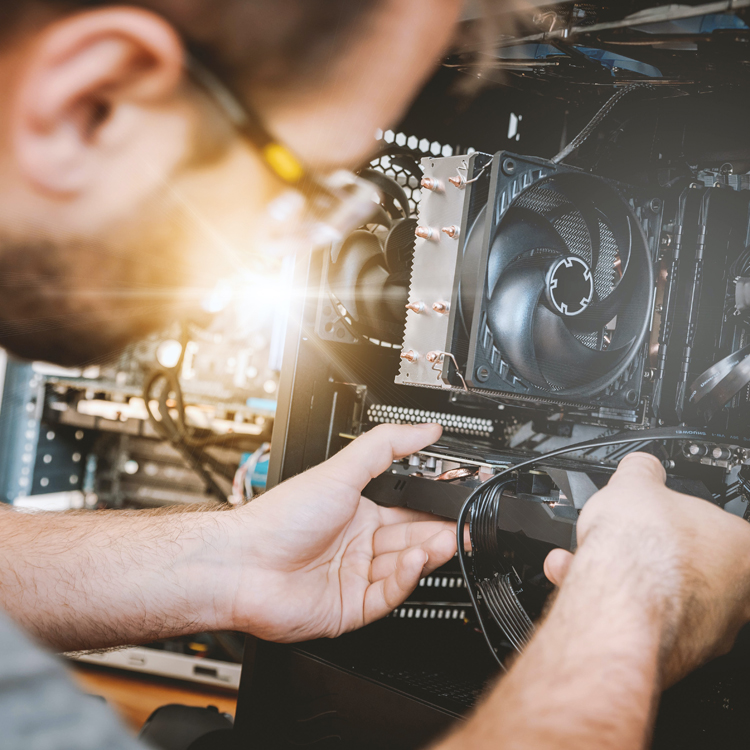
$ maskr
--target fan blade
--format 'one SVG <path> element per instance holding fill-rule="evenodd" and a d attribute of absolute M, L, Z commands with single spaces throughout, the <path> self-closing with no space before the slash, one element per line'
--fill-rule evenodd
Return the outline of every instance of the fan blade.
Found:
<path fill-rule="evenodd" d="M 356 292 L 359 314 L 358 327 L 367 335 L 390 340 L 403 336 L 403 326 L 406 316 L 405 306 L 408 300 L 408 279 L 388 274 L 384 267 L 374 261 L 363 270 L 358 282 Z"/>
<path fill-rule="evenodd" d="M 549 221 L 540 214 L 526 208 L 511 206 L 498 226 L 490 251 L 487 274 L 488 291 L 491 295 L 500 276 L 513 259 L 526 252 L 536 249 L 548 249 L 558 254 L 568 254 L 569 250 L 561 237 Z"/>
<path fill-rule="evenodd" d="M 537 363 L 533 337 L 535 313 L 540 306 L 540 298 L 545 288 L 545 277 L 544 268 L 540 262 L 530 258 L 512 265 L 505 271 L 495 287 L 487 307 L 487 319 L 488 325 L 501 354 L 517 375 L 541 388 L 550 387 Z"/>
<path fill-rule="evenodd" d="M 594 381 L 610 372 L 617 367 L 630 350 L 630 344 L 614 350 L 598 351 L 590 349 L 578 341 L 568 329 L 564 320 L 540 304 L 534 317 L 533 346 L 538 366 L 546 381 L 552 386 L 565 389 L 578 387 Z"/>
<path fill-rule="evenodd" d="M 387 229 L 391 229 L 393 223 L 390 216 L 382 206 L 373 203 L 374 210 L 366 224 L 369 225 L 379 225 L 384 227 Z"/>
<path fill-rule="evenodd" d="M 579 213 L 585 224 L 590 238 L 591 250 L 590 265 L 593 272 L 596 268 L 599 258 L 601 243 L 599 220 L 599 214 L 594 203 L 588 196 L 588 191 L 583 191 L 563 180 L 561 175 L 558 179 L 552 182 L 550 188 L 562 196 L 571 204 L 571 208 Z"/>
<path fill-rule="evenodd" d="M 418 184 L 423 175 L 423 170 L 411 152 L 407 154 L 396 155 L 391 157 L 391 166 L 400 168 L 416 179 L 418 183 L 413 187 L 418 187 Z"/>
<path fill-rule="evenodd" d="M 385 255 L 387 268 L 393 273 L 403 270 L 406 266 L 410 266 L 416 239 L 415 232 L 418 224 L 417 219 L 411 218 L 395 221 L 385 241 Z"/>
<path fill-rule="evenodd" d="M 582 332 L 599 330 L 612 320 L 630 302 L 635 290 L 640 274 L 632 260 L 632 236 L 629 218 L 626 223 L 628 228 L 626 245 L 618 245 L 620 256 L 627 264 L 617 285 L 608 296 L 589 305 L 587 309 L 569 323 L 569 327 L 573 330 Z M 645 263 L 649 262 L 647 257 Z"/>
<path fill-rule="evenodd" d="M 373 183 L 383 195 L 395 202 L 406 219 L 410 216 L 410 208 L 408 198 L 403 188 L 392 178 L 382 173 L 372 169 L 365 169 L 360 172 L 360 177 Z"/>
<path fill-rule="evenodd" d="M 409 300 L 409 288 L 411 279 L 408 270 L 389 275 L 385 288 L 383 303 L 393 321 L 401 323 L 406 319 L 406 305 Z"/>
<path fill-rule="evenodd" d="M 354 320 L 358 320 L 359 314 L 357 289 L 360 276 L 367 265 L 375 259 L 382 262 L 383 254 L 380 242 L 373 234 L 364 230 L 357 230 L 347 237 L 340 247 L 337 255 L 329 267 L 328 276 L 330 289 Z M 386 276 L 387 272 L 382 269 Z"/>

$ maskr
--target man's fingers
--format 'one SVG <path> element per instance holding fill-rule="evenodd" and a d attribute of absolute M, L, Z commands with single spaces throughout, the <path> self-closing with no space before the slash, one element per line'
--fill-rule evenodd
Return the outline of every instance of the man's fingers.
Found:
<path fill-rule="evenodd" d="M 418 545 L 444 530 L 448 530 L 455 534 L 455 523 L 434 520 L 407 523 L 403 523 L 380 527 L 373 536 L 373 552 L 375 556 L 390 552 L 399 551 Z"/>
<path fill-rule="evenodd" d="M 380 475 L 390 467 L 394 459 L 399 459 L 418 451 L 439 439 L 442 432 L 442 426 L 434 424 L 422 424 L 420 425 L 380 425 L 361 436 L 344 449 L 320 466 L 317 470 L 330 472 L 339 480 L 361 491 L 371 479 Z"/>
<path fill-rule="evenodd" d="M 615 483 L 625 488 L 640 484 L 645 481 L 653 484 L 664 485 L 666 481 L 666 472 L 659 459 L 650 454 L 637 452 L 626 455 L 620 462 L 617 470 L 610 480 L 609 484 Z"/>
<path fill-rule="evenodd" d="M 439 516 L 425 512 L 406 508 L 378 506 L 379 513 L 382 525 L 390 525 L 400 523 L 419 521 L 430 521 L 441 520 Z"/>
<path fill-rule="evenodd" d="M 456 546 L 455 533 L 451 530 L 442 530 L 423 541 L 417 546 L 428 555 L 428 561 L 423 567 L 423 575 L 427 575 L 450 560 L 456 552 Z M 400 557 L 404 554 L 404 550 L 379 553 L 373 560 L 371 567 L 370 580 L 374 582 L 379 581 L 393 574 L 396 570 Z"/>
<path fill-rule="evenodd" d="M 570 565 L 573 560 L 573 554 L 566 550 L 560 549 L 554 549 L 547 556 L 544 563 L 544 574 L 551 582 L 557 586 L 561 586 L 568 572 Z"/>
<path fill-rule="evenodd" d="M 363 611 L 365 624 L 372 622 L 385 616 L 402 603 L 416 587 L 425 567 L 428 563 L 427 553 L 422 549 L 418 547 L 399 553 L 394 570 L 390 575 L 371 584 L 366 591 Z"/>

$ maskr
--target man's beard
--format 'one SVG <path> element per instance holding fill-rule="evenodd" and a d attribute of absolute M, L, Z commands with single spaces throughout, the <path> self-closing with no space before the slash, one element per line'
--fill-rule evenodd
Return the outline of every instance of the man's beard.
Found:
<path fill-rule="evenodd" d="M 127 344 L 165 326 L 191 308 L 200 310 L 200 289 L 186 295 L 183 287 L 197 276 L 194 260 L 180 254 L 174 234 L 170 238 L 155 237 L 147 244 L 121 240 L 93 242 L 87 241 L 58 244 L 52 241 L 11 241 L 0 237 L 0 346 L 25 359 L 46 361 L 70 367 L 80 367 L 109 360 Z"/>

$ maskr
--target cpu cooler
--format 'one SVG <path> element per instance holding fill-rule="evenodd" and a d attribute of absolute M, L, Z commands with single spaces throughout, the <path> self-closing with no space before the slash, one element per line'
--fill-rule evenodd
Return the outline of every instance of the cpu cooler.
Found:
<path fill-rule="evenodd" d="M 424 160 L 426 176 L 410 290 L 410 305 L 398 382 L 470 390 L 504 398 L 538 403 L 561 402 L 587 409 L 635 416 L 641 397 L 640 391 L 653 305 L 655 252 L 660 204 L 628 187 L 553 162 L 501 153 L 492 158 L 482 155 Z M 442 278 L 433 269 L 436 265 L 443 269 Z"/>
<path fill-rule="evenodd" d="M 416 219 L 412 217 L 409 199 L 410 181 L 417 185 L 422 170 L 410 155 L 398 154 L 388 157 L 395 173 L 402 176 L 403 185 L 393 177 L 367 167 L 359 175 L 373 184 L 373 193 L 379 195 L 379 202 L 369 223 L 330 248 L 325 265 L 325 292 L 318 311 L 318 334 L 323 338 L 348 343 L 362 341 L 398 345 L 403 334 L 408 294 L 409 272 L 415 240 Z"/>

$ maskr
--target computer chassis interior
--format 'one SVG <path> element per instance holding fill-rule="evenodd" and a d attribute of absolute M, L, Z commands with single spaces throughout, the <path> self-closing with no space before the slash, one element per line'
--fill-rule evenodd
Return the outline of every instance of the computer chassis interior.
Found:
<path fill-rule="evenodd" d="M 467 664 L 485 660 L 472 650 L 478 624 L 487 629 L 497 658 L 523 648 L 552 588 L 541 572 L 544 556 L 555 545 L 575 550 L 575 521 L 588 498 L 605 484 L 622 456 L 635 449 L 653 452 L 667 468 L 669 485 L 750 519 L 750 55 L 749 2 L 655 6 L 653 2 L 565 3 L 538 8 L 477 61 L 466 48 L 453 55 L 435 76 L 398 129 L 382 134 L 381 153 L 360 172 L 379 190 L 380 206 L 370 222 L 342 242 L 297 264 L 295 288 L 305 290 L 288 333 L 269 477 L 275 483 L 318 463 L 376 424 L 440 422 L 445 430 L 440 442 L 395 464 L 364 492 L 375 502 L 470 519 L 474 553 L 465 582 L 456 563 L 435 574 L 379 631 L 384 651 L 408 660 L 429 641 L 439 652 L 416 669 L 351 664 L 363 656 L 335 659 L 327 644 L 304 652 L 423 701 L 427 673 L 447 715 L 460 716 L 477 696 L 466 684 L 482 684 L 491 672 L 485 662 L 468 676 Z M 744 671 L 730 690 L 725 672 L 713 693 L 728 702 L 748 693 Z M 486 85 L 469 101 L 456 94 L 457 85 L 476 73 Z M 670 748 L 676 730 L 671 726 L 656 733 Z M 389 743 L 410 748 L 416 740 L 407 733 Z M 473 643 L 455 664 L 461 639 Z M 704 724 L 714 704 L 702 699 Z M 715 721 L 720 736 L 732 723 Z"/>

